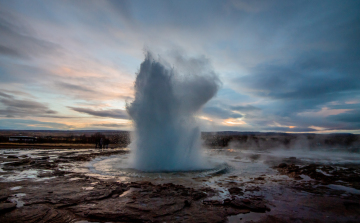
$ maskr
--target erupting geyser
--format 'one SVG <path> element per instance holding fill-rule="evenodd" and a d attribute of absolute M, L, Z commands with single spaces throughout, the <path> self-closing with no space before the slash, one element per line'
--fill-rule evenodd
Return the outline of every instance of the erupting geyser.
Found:
<path fill-rule="evenodd" d="M 199 170 L 207 167 L 201 155 L 200 146 L 200 131 L 195 121 L 194 114 L 210 99 L 215 95 L 220 85 L 220 81 L 216 75 L 207 65 L 207 60 L 203 58 L 187 60 L 179 56 L 177 57 L 176 70 L 171 68 L 166 65 L 167 63 L 160 59 L 155 60 L 150 53 L 147 53 L 144 61 L 141 65 L 135 84 L 135 100 L 127 106 L 127 110 L 134 122 L 135 130 L 135 134 L 133 142 L 131 145 L 132 150 L 132 167 L 144 171 L 176 171 Z"/>

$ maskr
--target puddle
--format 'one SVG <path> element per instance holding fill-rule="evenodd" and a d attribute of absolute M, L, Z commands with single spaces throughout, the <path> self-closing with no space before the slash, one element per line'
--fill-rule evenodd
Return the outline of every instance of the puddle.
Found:
<path fill-rule="evenodd" d="M 335 190 L 339 190 L 344 191 L 349 193 L 354 194 L 360 195 L 360 190 L 359 190 L 352 188 L 341 185 L 338 185 L 331 184 L 327 185 L 327 187 Z"/>
<path fill-rule="evenodd" d="M 46 177 L 38 178 L 38 175 L 49 172 L 49 170 L 35 170 L 31 169 L 29 170 L 25 170 L 20 172 L 16 171 L 10 174 L 0 176 L 0 182 L 16 182 L 26 180 L 42 181 L 50 179 L 55 178 L 55 176 L 51 177 Z"/>
<path fill-rule="evenodd" d="M 82 187 L 83 190 L 90 190 L 94 189 L 94 187 Z"/>
<path fill-rule="evenodd" d="M 328 176 L 333 176 L 319 169 L 316 169 L 316 172 L 322 173 L 323 175 Z"/>
<path fill-rule="evenodd" d="M 21 198 L 27 195 L 24 193 L 19 193 L 17 194 L 11 195 L 10 199 L 8 200 L 12 202 L 12 203 L 16 203 L 17 204 L 16 207 L 22 207 L 24 206 L 24 202 L 20 199 L 23 199 Z"/>
<path fill-rule="evenodd" d="M 17 190 L 22 188 L 22 186 L 17 186 L 10 188 L 10 190 Z"/>
<path fill-rule="evenodd" d="M 312 181 L 312 178 L 306 175 L 302 174 L 299 176 L 301 177 L 303 181 Z"/>
<path fill-rule="evenodd" d="M 230 216 L 228 218 L 228 222 L 231 223 L 235 223 L 251 221 L 257 221 L 261 219 L 262 217 L 266 216 L 266 213 L 259 213 L 252 212 L 245 214 L 241 214 Z"/>
<path fill-rule="evenodd" d="M 133 191 L 134 191 L 134 188 L 130 188 L 130 189 L 122 193 L 119 197 L 124 197 L 129 194 Z"/>

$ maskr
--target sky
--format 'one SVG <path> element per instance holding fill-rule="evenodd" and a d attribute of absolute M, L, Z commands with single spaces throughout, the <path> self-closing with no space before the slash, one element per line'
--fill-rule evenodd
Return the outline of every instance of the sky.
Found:
<path fill-rule="evenodd" d="M 145 52 L 149 50 L 160 58 L 173 58 L 179 55 L 189 61 L 205 62 L 209 70 L 218 75 L 222 83 L 218 93 L 195 115 L 202 131 L 314 132 L 319 133 L 347 132 L 360 134 L 360 1 L 352 0 L 292 0 L 249 0 L 195 1 L 191 0 L 177 1 L 166 0 L 162 1 L 93 1 L 89 0 L 67 1 L 34 1 L 0 0 L 0 129 L 69 130 L 97 129 L 112 130 L 133 130 L 133 125 L 126 111 L 126 104 L 134 101 L 134 82 Z"/>

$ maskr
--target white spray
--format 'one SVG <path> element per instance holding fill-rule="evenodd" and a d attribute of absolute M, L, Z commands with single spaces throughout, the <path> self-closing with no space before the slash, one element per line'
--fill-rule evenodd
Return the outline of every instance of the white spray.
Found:
<path fill-rule="evenodd" d="M 195 59 L 187 60 L 182 57 L 177 58 L 177 64 L 181 68 L 177 70 L 169 68 L 163 60 L 154 60 L 151 54 L 147 53 L 145 59 L 141 65 L 135 84 L 135 100 L 127 106 L 127 110 L 134 123 L 135 131 L 135 135 L 131 145 L 132 153 L 132 164 L 134 168 L 144 171 L 177 171 L 196 170 L 205 168 L 200 149 L 200 131 L 195 121 L 194 114 L 209 100 L 215 95 L 221 83 L 215 73 L 208 69 L 207 60 L 201 59 Z M 186 74 L 179 72 L 184 70 L 193 72 Z"/>

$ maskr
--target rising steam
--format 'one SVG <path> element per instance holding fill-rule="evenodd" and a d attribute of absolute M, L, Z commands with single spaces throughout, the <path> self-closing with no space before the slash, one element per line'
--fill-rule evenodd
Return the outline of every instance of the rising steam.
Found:
<path fill-rule="evenodd" d="M 209 67 L 208 61 L 204 58 L 196 59 L 186 59 L 178 55 L 175 59 L 176 68 L 170 68 L 165 61 L 160 59 L 155 60 L 150 53 L 147 53 L 140 67 L 140 71 L 137 75 L 135 85 L 135 100 L 127 106 L 127 110 L 134 123 L 135 129 L 135 134 L 133 142 L 131 145 L 133 167 L 143 171 L 174 171 L 203 169 L 204 165 L 200 149 L 200 131 L 195 121 L 194 114 L 209 100 L 216 94 L 220 84 L 218 77 Z"/>

